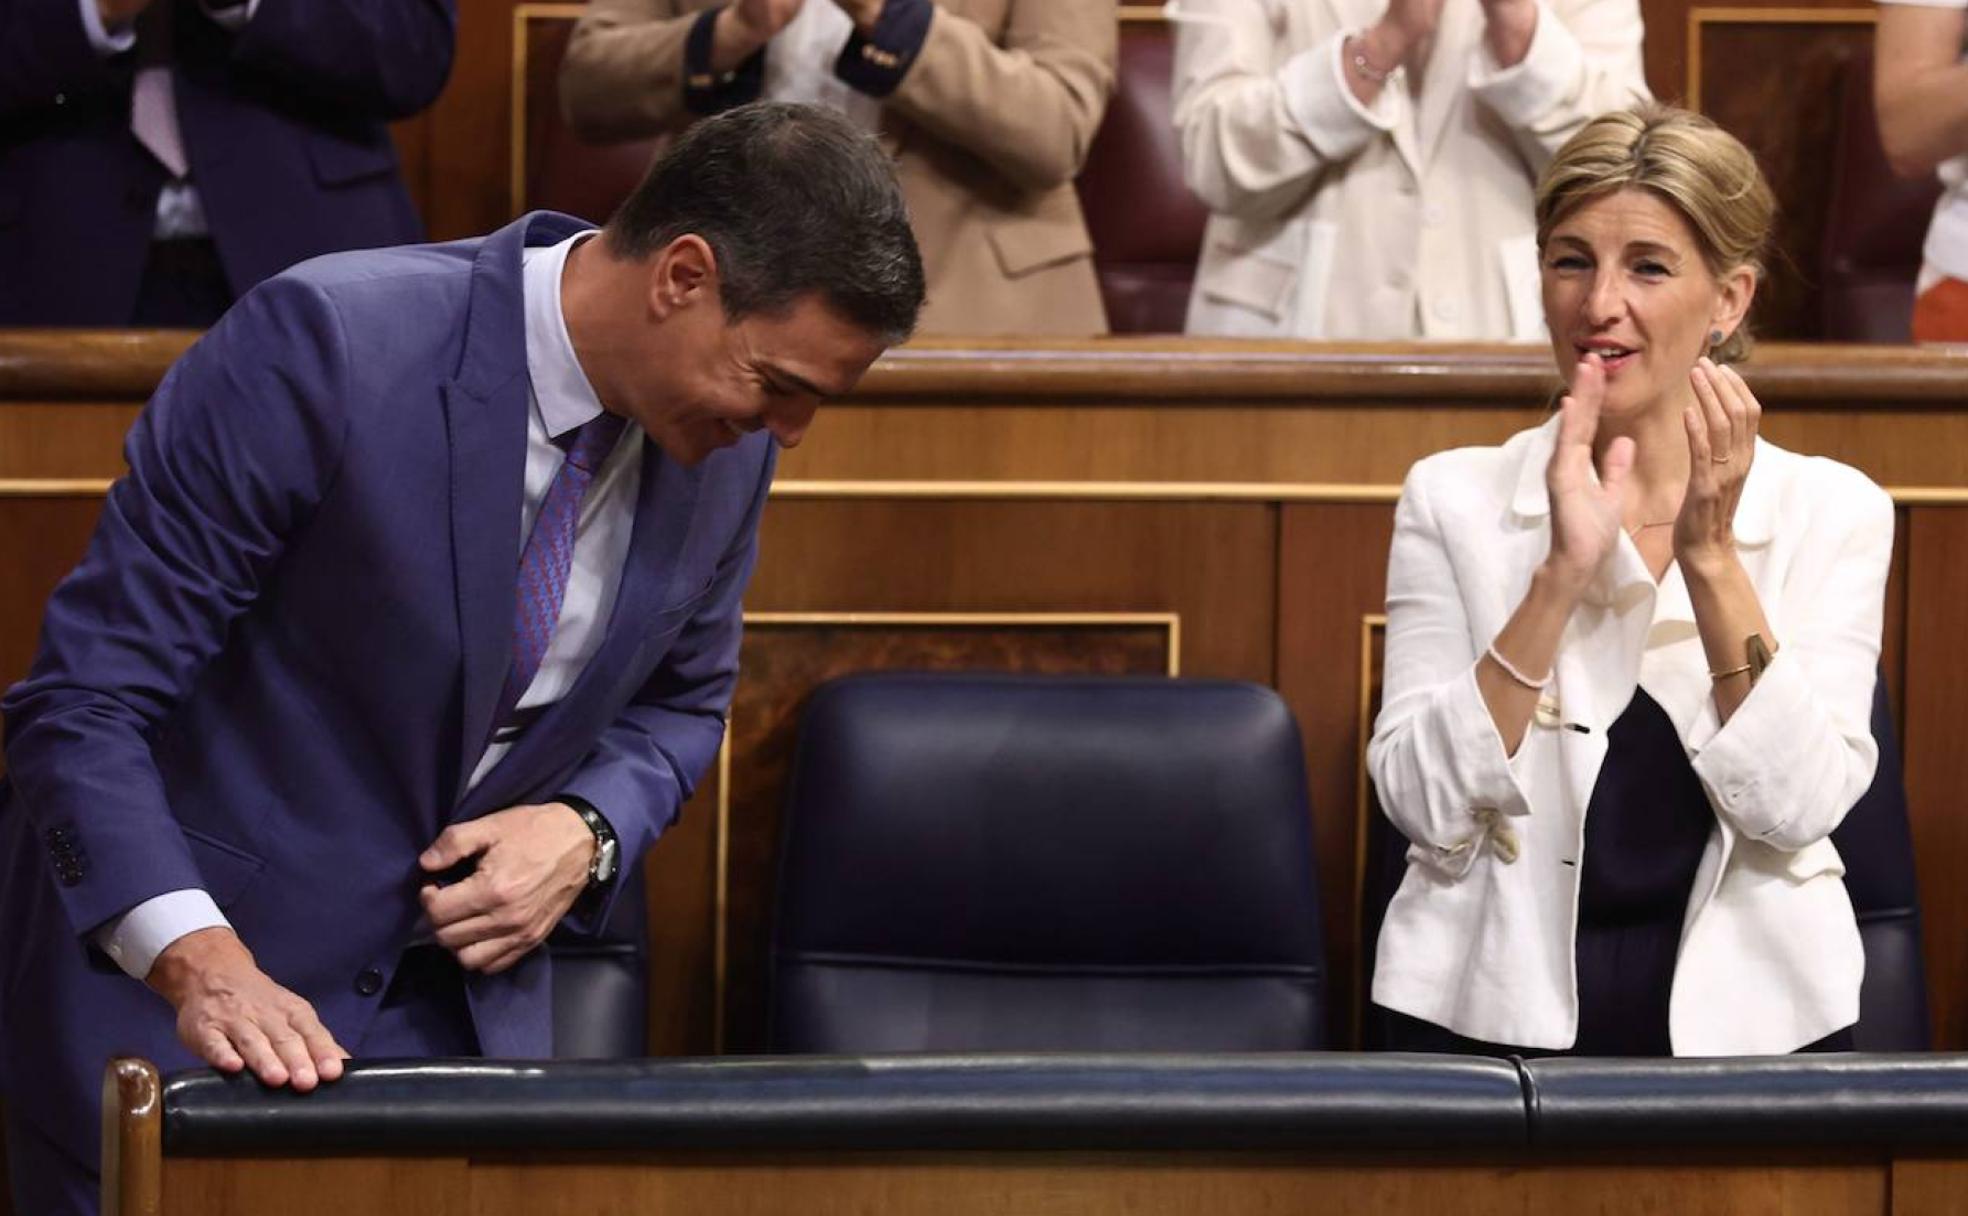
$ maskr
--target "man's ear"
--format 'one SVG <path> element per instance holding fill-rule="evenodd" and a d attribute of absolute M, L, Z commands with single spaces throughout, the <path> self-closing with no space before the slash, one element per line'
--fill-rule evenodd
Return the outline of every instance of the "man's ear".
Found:
<path fill-rule="evenodd" d="M 661 320 L 682 309 L 698 305 L 707 300 L 716 301 L 718 289 L 718 270 L 715 253 L 699 235 L 687 233 L 676 238 L 655 254 L 652 260 L 648 289 L 651 312 Z"/>

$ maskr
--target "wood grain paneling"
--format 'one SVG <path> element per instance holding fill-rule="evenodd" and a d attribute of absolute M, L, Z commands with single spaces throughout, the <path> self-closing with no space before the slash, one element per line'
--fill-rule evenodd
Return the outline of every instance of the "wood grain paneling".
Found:
<path fill-rule="evenodd" d="M 1964 791 L 1968 791 L 1968 750 L 1962 743 L 1963 724 L 1968 724 L 1968 629 L 1963 628 L 1963 607 L 1968 600 L 1968 508 L 1912 511 L 1908 530 L 1904 758 L 1910 817 L 1918 871 L 1927 970 L 1937 1046 L 1956 1051 L 1968 1046 L 1968 880 L 1968 814 L 1963 814 Z"/>
<path fill-rule="evenodd" d="M 92 496 L 0 497 L 0 691 L 26 675 L 38 642 L 42 612 L 49 594 L 82 556 L 100 510 L 101 498 Z"/>
<path fill-rule="evenodd" d="M 1816 279 L 1830 198 L 1825 152 L 1835 145 L 1841 96 L 1840 77 L 1855 54 L 1869 53 L 1872 41 L 1872 8 L 1819 10 L 1713 10 L 1714 17 L 1693 27 L 1700 38 L 1699 108 L 1750 147 L 1783 207 L 1779 210 L 1764 282 L 1760 285 L 1751 319 L 1753 331 L 1797 341 L 1821 337 Z"/>
<path fill-rule="evenodd" d="M 473 1190 L 479 1176 L 463 1158 L 376 1158 L 360 1159 L 270 1159 L 247 1162 L 202 1158 L 166 1158 L 164 1168 L 166 1203 L 160 1216 L 354 1216 L 480 1216 L 485 1213 L 526 1211 Z"/>
<path fill-rule="evenodd" d="M 1813 1162 L 1775 1154 L 1742 1162 L 1657 1159 L 1571 1163 L 1432 1154 L 1352 1156 L 1262 1153 L 1078 1154 L 1029 1152 L 913 1154 L 624 1154 L 615 1159 L 306 1161 L 288 1159 L 167 1161 L 168 1215 L 232 1216 L 277 1211 L 297 1216 L 342 1216 L 352 1210 L 388 1215 L 567 1216 L 597 1212 L 681 1212 L 744 1216 L 863 1216 L 867 1213 L 1023 1214 L 1071 1216 L 1214 1216 L 1218 1213 L 1318 1212 L 1335 1216 L 1591 1216 L 1595 1214 L 1672 1213 L 1676 1216 L 1885 1216 L 1889 1209 L 1888 1164 L 1841 1154 Z M 1946 1207 L 1900 1208 L 1895 1191 L 1891 1210 L 1927 1216 Z"/>
<path fill-rule="evenodd" d="M 1920 1159 L 1897 1159 L 1890 1168 L 1891 1216 L 1968 1216 L 1968 1162 Z"/>
<path fill-rule="evenodd" d="M 1358 760 L 1365 743 L 1359 728 L 1360 670 L 1356 661 L 1362 616 L 1379 612 L 1384 604 L 1386 561 L 1392 534 L 1392 512 L 1384 506 L 1293 504 L 1282 509 L 1279 555 L 1278 654 L 1277 688 L 1294 710 L 1304 739 L 1311 792 L 1330 977 L 1328 1024 L 1337 1029 L 1352 1026 L 1359 951 L 1373 946 L 1359 941 L 1355 869 Z"/>

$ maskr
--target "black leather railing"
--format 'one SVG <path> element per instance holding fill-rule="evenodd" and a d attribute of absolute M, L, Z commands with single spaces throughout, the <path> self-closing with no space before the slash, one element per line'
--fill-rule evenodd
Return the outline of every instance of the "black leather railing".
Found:
<path fill-rule="evenodd" d="M 705 1060 L 356 1062 L 341 1081 L 305 1097 L 201 1070 L 171 1077 L 164 1098 L 164 1152 L 174 1156 L 343 1155 L 694 1149 L 1031 1150 L 1346 1149 L 1739 1146 L 1805 1144 L 1912 1147 L 1968 1143 L 1968 1055 L 1825 1056 L 1715 1061 L 1517 1060 L 1396 1054 L 1276 1054 L 1248 1055 L 772 1057 Z"/>
<path fill-rule="evenodd" d="M 695 1061 L 357 1062 L 340 1081 L 305 1097 L 201 1070 L 171 1077 L 164 1098 L 164 1145 L 168 1155 L 340 1154 L 643 1149 L 1154 1149 L 1336 1147 L 1414 1144 L 1521 1147 L 1526 1137 L 1525 1107 L 1517 1068 L 1505 1060 L 1422 1056 L 1253 1054 L 1200 1056 L 943 1056 L 734 1058 Z"/>
<path fill-rule="evenodd" d="M 1908 1147 L 1968 1144 L 1968 1056 L 1911 1054 L 1789 1056 L 1752 1060 L 1547 1059 L 1522 1063 L 1534 1143 L 1572 1146 L 1818 1145 Z"/>

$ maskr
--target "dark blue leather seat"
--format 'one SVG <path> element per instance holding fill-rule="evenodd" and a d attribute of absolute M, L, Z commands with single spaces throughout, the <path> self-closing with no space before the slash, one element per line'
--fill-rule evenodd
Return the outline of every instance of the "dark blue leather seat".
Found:
<path fill-rule="evenodd" d="M 1256 685 L 1194 680 L 886 673 L 839 679 L 816 690 L 804 712 L 788 795 L 772 955 L 772 1045 L 786 1052 L 999 1051 L 1265 1051 L 1323 1046 L 1323 953 L 1300 734 L 1277 694 Z"/>
<path fill-rule="evenodd" d="M 1914 862 L 1900 753 L 1884 679 L 1877 682 L 1871 725 L 1881 753 L 1874 782 L 1831 836 L 1846 865 L 1845 882 L 1857 915 L 1867 963 L 1853 1045 L 1860 1052 L 1926 1051 L 1931 1039 Z M 1362 884 L 1363 1046 L 1371 1050 L 1385 1047 L 1383 1022 L 1370 1000 L 1375 945 L 1386 908 L 1405 872 L 1406 841 L 1382 814 L 1373 814 L 1364 828 L 1367 834 Z"/>
<path fill-rule="evenodd" d="M 560 929 L 549 939 L 553 989 L 553 1049 L 556 1059 L 635 1058 L 646 1054 L 648 1012 L 646 947 L 647 921 L 643 876 L 638 866 L 619 879 L 624 885 L 600 934 L 585 938 Z"/>

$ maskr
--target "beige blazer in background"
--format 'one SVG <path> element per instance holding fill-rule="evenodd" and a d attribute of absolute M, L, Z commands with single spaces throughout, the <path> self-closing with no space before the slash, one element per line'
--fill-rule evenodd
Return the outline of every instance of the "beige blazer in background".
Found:
<path fill-rule="evenodd" d="M 926 266 L 928 298 L 919 333 L 956 335 L 1105 333 L 1107 325 L 1092 264 L 1091 243 L 1073 185 L 1113 89 L 1118 19 L 1114 0 L 940 0 L 920 54 L 882 109 L 881 138 L 893 155 Z M 712 0 L 593 0 L 573 34 L 560 76 L 562 107 L 569 122 L 587 139 L 627 139 L 680 129 L 695 117 L 683 107 L 683 48 L 691 24 Z"/>
<path fill-rule="evenodd" d="M 1427 457 L 1411 470 L 1398 505 L 1389 564 L 1383 698 L 1367 761 L 1385 812 L 1411 842 L 1407 874 L 1389 907 L 1377 947 L 1374 1002 L 1486 1042 L 1547 1049 L 1571 1047 L 1577 1032 L 1575 932 L 1585 815 L 1608 748 L 1608 730 L 1642 687 L 1672 720 L 1715 819 L 1688 901 L 1672 987 L 1668 1022 L 1674 1055 L 1714 1056 L 1788 1053 L 1857 1021 L 1864 962 L 1859 930 L 1831 833 L 1872 782 L 1879 752 L 1869 729 L 1895 520 L 1892 500 L 1860 472 L 1829 459 L 1799 456 L 1760 439 L 1733 520 L 1738 552 L 1780 649 L 1726 724 L 1717 719 L 1707 658 L 1678 565 L 1656 584 L 1632 540 L 1623 534 L 1563 630 L 1546 707 L 1508 757 L 1474 679 L 1475 664 L 1516 609 L 1551 542 L 1546 476 L 1558 419 L 1496 447 L 1459 449 Z"/>
<path fill-rule="evenodd" d="M 1533 219 L 1533 182 L 1556 149 L 1592 116 L 1645 99 L 1638 0 L 1539 0 L 1538 25 L 1524 61 L 1500 70 L 1487 53 L 1481 0 L 1445 0 L 1419 94 L 1400 68 L 1369 108 L 1352 93 L 1341 58 L 1344 37 L 1379 20 L 1385 0 L 1173 0 L 1164 10 L 1177 25 L 1174 106 L 1186 181 L 1211 209 L 1185 328 L 1197 334 L 1366 340 L 1542 340 L 1543 326 Z"/>

